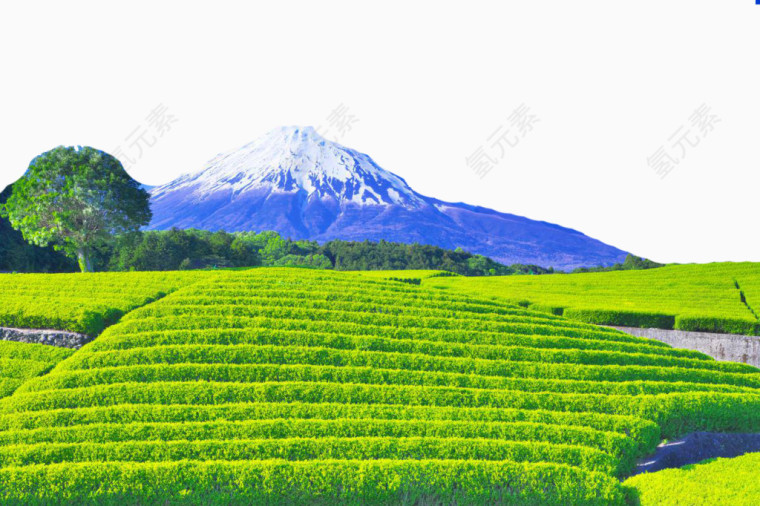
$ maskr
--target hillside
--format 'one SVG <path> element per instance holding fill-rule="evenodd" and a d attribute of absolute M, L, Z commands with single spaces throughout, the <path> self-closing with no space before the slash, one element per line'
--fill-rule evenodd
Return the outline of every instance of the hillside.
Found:
<path fill-rule="evenodd" d="M 745 365 L 717 362 L 701 354 L 501 302 L 356 274 L 295 269 L 257 269 L 240 271 L 185 273 L 199 276 L 160 299 L 128 312 L 119 322 L 43 376 L 28 380 L 0 403 L 0 499 L 3 504 L 42 504 L 54 502 L 113 504 L 235 504 L 268 503 L 351 504 L 490 503 L 519 504 L 623 504 L 631 492 L 617 480 L 661 440 L 695 430 L 760 431 L 760 370 Z M 121 273 L 96 276 L 120 277 L 123 283 L 145 273 Z M 70 279 L 69 290 L 76 290 L 77 277 Z"/>
<path fill-rule="evenodd" d="M 41 345 L 4 341 L 0 341 L 0 398 L 11 394 L 28 379 L 38 376 L 47 372 L 56 364 L 72 354 L 72 350 Z"/>
<path fill-rule="evenodd" d="M 598 324 L 760 335 L 760 264 L 747 262 L 741 263 L 728 263 L 674 265 L 649 270 L 531 276 L 500 276 L 484 278 L 436 278 L 424 281 L 424 285 L 447 291 L 486 297 L 566 316 L 578 320 Z"/>
<path fill-rule="evenodd" d="M 219 154 L 198 171 L 189 173 L 151 191 L 154 217 L 149 228 L 163 230 L 173 227 L 234 231 L 275 231 L 286 237 L 324 242 L 338 239 L 349 241 L 387 241 L 427 244 L 449 249 L 461 248 L 472 253 L 489 257 L 503 264 L 531 264 L 563 270 L 622 262 L 627 253 L 571 229 L 477 206 L 446 202 L 419 194 L 400 177 L 382 168 L 369 156 L 321 137 L 312 127 L 281 127 L 238 149 Z"/>
<path fill-rule="evenodd" d="M 11 327 L 66 330 L 95 336 L 120 319 L 126 312 L 156 300 L 181 287 L 214 275 L 209 272 L 180 272 L 156 273 L 148 273 L 46 274 L 0 274 L 0 326 Z"/>

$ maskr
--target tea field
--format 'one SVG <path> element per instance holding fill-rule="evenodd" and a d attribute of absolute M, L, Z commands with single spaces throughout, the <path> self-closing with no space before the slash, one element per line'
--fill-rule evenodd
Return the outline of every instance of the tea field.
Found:
<path fill-rule="evenodd" d="M 669 469 L 655 473 L 638 475 L 626 481 L 626 485 L 637 490 L 637 500 L 642 506 L 655 505 L 662 506 L 707 505 L 755 506 L 760 503 L 760 481 L 757 474 L 760 469 L 760 453 L 753 453 L 731 459 L 718 459 L 684 467 L 680 469 Z"/>
<path fill-rule="evenodd" d="M 120 320 L 78 351 L 47 359 L 49 368 L 27 376 L 0 403 L 0 504 L 630 504 L 638 495 L 623 479 L 640 457 L 650 454 L 659 442 L 694 430 L 760 432 L 760 370 L 741 364 L 715 361 L 705 355 L 524 307 L 498 299 L 426 287 L 426 283 L 459 278 L 434 277 L 415 284 L 353 273 L 264 267 L 245 271 L 169 273 L 127 273 L 64 277 L 0 279 L 0 299 L 13 300 L 6 292 L 25 294 L 25 279 L 49 287 L 56 304 L 45 304 L 45 290 L 38 292 L 33 312 L 52 321 L 82 305 L 125 308 Z M 88 293 L 68 305 L 64 293 Z M 12 359 L 44 360 L 32 352 Z M 420 279 L 400 272 L 397 279 Z"/>
<path fill-rule="evenodd" d="M 675 265 L 647 270 L 529 276 L 462 277 L 427 277 L 421 281 L 423 285 L 448 291 L 490 298 L 597 324 L 760 335 L 760 263 L 720 263 L 697 265 Z"/>
<path fill-rule="evenodd" d="M 8 341 L 0 341 L 0 398 L 9 395 L 27 380 L 44 373 L 51 369 L 55 364 L 71 355 L 74 351 L 66 349 L 36 344 L 19 343 Z"/>
<path fill-rule="evenodd" d="M 0 274 L 0 326 L 9 327 L 50 329 L 65 330 L 95 336 L 115 322 L 128 311 L 162 297 L 185 285 L 215 274 L 207 271 L 189 272 L 154 272 L 78 274 Z"/>

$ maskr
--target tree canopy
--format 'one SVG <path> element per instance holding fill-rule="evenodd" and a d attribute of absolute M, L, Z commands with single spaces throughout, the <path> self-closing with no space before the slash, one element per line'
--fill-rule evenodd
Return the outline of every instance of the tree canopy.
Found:
<path fill-rule="evenodd" d="M 4 205 L 0 206 L 0 215 L 7 218 L 13 227 L 21 232 L 25 240 L 37 246 L 52 246 L 78 261 L 81 270 L 85 272 L 93 270 L 92 256 L 96 248 L 109 244 L 117 234 L 135 232 L 150 221 L 149 195 L 130 177 L 116 158 L 102 151 L 89 147 L 65 147 L 61 146 L 42 154 L 33 160 L 24 176 L 13 185 L 13 192 Z"/>
<path fill-rule="evenodd" d="M 645 258 L 628 253 L 623 263 L 617 263 L 611 266 L 582 267 L 571 271 L 574 273 L 601 272 L 624 270 L 643 270 L 661 267 L 665 265 Z"/>
<path fill-rule="evenodd" d="M 427 245 L 386 242 L 355 242 L 334 240 L 321 245 L 313 241 L 287 239 L 272 231 L 227 233 L 222 231 L 186 230 L 172 229 L 165 231 L 150 231 L 124 235 L 111 247 L 97 251 L 98 263 L 109 270 L 119 271 L 138 270 L 165 270 L 232 267 L 285 266 L 342 270 L 381 270 L 422 269 L 445 270 L 470 276 L 549 273 L 554 270 L 532 265 L 502 265 L 489 258 L 459 250 L 455 251 Z"/>
<path fill-rule="evenodd" d="M 0 272 L 74 272 L 77 268 L 76 263 L 51 247 L 41 248 L 28 243 L 24 239 L 22 234 L 13 228 L 8 220 L 0 217 Z M 0 194 L 0 207 L 5 203 L 12 193 L 12 186 L 8 185 Z"/>

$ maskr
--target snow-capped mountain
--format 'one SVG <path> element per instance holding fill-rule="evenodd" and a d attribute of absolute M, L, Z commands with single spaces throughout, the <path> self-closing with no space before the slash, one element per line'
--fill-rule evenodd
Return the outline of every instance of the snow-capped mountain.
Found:
<path fill-rule="evenodd" d="M 235 231 L 275 230 L 288 238 L 324 241 L 333 239 L 356 240 L 381 240 L 426 243 L 448 248 L 460 247 L 471 252 L 486 255 L 504 263 L 528 263 L 561 269 L 613 263 L 624 260 L 626 253 L 571 229 L 478 207 L 444 202 L 418 194 L 401 178 L 377 165 L 369 156 L 325 139 L 311 127 L 281 127 L 238 149 L 217 155 L 199 172 L 186 174 L 167 184 L 151 190 L 153 214 L 151 229 L 188 228 Z"/>
<path fill-rule="evenodd" d="M 400 205 L 412 208 L 423 204 L 424 200 L 413 191 L 404 180 L 380 167 L 368 156 L 324 139 L 311 127 L 284 127 L 270 131 L 261 138 L 238 149 L 218 155 L 201 172 L 184 175 L 170 184 L 157 189 L 152 193 L 157 200 L 168 193 L 190 189 L 199 200 L 219 192 L 230 192 L 234 200 L 248 193 L 269 188 L 288 193 L 305 192 L 307 196 L 335 199 L 340 202 L 351 202 L 361 205 Z"/>

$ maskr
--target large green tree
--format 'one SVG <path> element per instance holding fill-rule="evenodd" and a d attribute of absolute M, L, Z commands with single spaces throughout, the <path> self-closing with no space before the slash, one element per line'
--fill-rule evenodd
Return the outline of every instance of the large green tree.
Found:
<path fill-rule="evenodd" d="M 33 160 L 24 176 L 13 185 L 13 193 L 0 210 L 0 214 L 8 219 L 13 227 L 21 232 L 27 241 L 38 246 L 52 245 L 78 261 L 81 272 L 93 271 L 92 256 L 95 248 L 110 243 L 116 234 L 132 232 L 149 223 L 151 216 L 148 193 L 130 177 L 116 158 L 104 152 L 88 147 L 65 147 L 61 146 L 42 154 Z"/>

